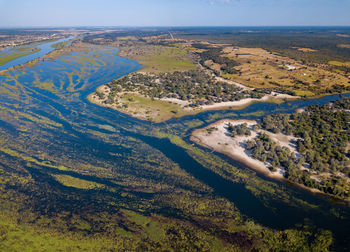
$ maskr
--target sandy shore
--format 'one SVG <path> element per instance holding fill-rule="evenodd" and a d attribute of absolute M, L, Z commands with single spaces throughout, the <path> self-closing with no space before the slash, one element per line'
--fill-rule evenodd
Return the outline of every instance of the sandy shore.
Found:
<path fill-rule="evenodd" d="M 249 129 L 258 122 L 251 120 L 236 120 L 224 119 L 201 129 L 196 130 L 192 133 L 191 138 L 192 141 L 202 146 L 212 150 L 226 155 L 246 165 L 253 170 L 266 176 L 281 181 L 286 181 L 289 183 L 302 189 L 310 191 L 314 193 L 325 195 L 338 200 L 344 200 L 350 202 L 350 199 L 343 199 L 323 192 L 317 189 L 308 187 L 304 185 L 293 182 L 285 178 L 283 170 L 279 169 L 275 172 L 270 171 L 268 168 L 269 163 L 264 163 L 251 157 L 249 151 L 245 150 L 245 145 L 246 141 L 255 137 L 258 132 L 263 132 L 269 135 L 271 139 L 280 145 L 288 148 L 293 152 L 299 154 L 296 149 L 294 142 L 297 138 L 279 133 L 280 134 L 275 134 L 263 130 L 251 131 L 251 136 L 240 136 L 233 138 L 227 132 L 228 123 L 235 125 L 247 123 Z M 215 127 L 216 129 L 209 134 L 207 129 Z"/>
<path fill-rule="evenodd" d="M 274 134 L 263 130 L 251 131 L 251 136 L 237 136 L 233 139 L 228 133 L 227 128 L 229 123 L 236 125 L 244 123 L 247 123 L 249 128 L 258 123 L 256 121 L 248 120 L 231 120 L 225 119 L 210 125 L 202 129 L 197 130 L 192 133 L 191 140 L 202 146 L 209 148 L 217 152 L 227 155 L 236 160 L 246 165 L 252 169 L 269 177 L 280 180 L 284 180 L 284 170 L 279 169 L 275 172 L 270 171 L 268 168 L 268 164 L 251 157 L 249 152 L 244 147 L 246 142 L 256 137 L 259 131 L 267 133 L 271 138 L 282 146 L 286 146 L 292 151 L 296 151 L 291 141 L 293 137 L 280 134 Z M 210 135 L 206 130 L 213 127 L 216 128 Z"/>
<path fill-rule="evenodd" d="M 211 104 L 193 108 L 188 106 L 190 102 L 174 98 L 162 98 L 160 99 L 156 98 L 154 99 L 178 105 L 184 111 L 183 115 L 190 114 L 194 114 L 199 113 L 205 111 L 213 110 L 236 109 L 240 109 L 251 104 L 255 102 L 266 102 L 275 100 L 276 101 L 284 99 L 292 100 L 293 99 L 298 99 L 299 97 L 276 93 L 272 92 L 270 95 L 266 95 L 260 99 L 247 98 L 237 101 L 224 102 Z M 128 110 L 114 104 L 105 104 L 104 101 L 110 92 L 110 88 L 106 85 L 102 85 L 97 88 L 96 92 L 97 91 L 104 94 L 105 98 L 101 100 L 93 93 L 88 96 L 88 100 L 93 103 L 101 106 L 117 110 L 123 113 L 125 113 L 133 117 L 137 118 L 141 120 L 147 120 L 151 116 L 157 120 L 157 111 L 150 110 L 150 111 L 147 115 L 145 110 L 139 109 L 128 113 Z M 173 118 L 169 114 L 168 119 Z M 136 92 L 135 91 L 135 95 L 141 95 Z M 120 96 L 124 93 L 120 93 L 118 95 Z"/>
<path fill-rule="evenodd" d="M 277 99 L 275 100 L 280 99 L 280 100 L 284 99 L 291 100 L 299 99 L 301 97 L 295 96 L 293 96 L 285 94 L 281 94 L 273 92 L 269 95 L 266 95 L 263 97 L 259 99 L 251 98 L 242 99 L 237 101 L 224 102 L 201 106 L 202 111 L 203 110 L 210 110 L 223 109 L 233 107 L 238 107 L 247 106 L 255 102 L 266 102 L 270 100 Z"/>

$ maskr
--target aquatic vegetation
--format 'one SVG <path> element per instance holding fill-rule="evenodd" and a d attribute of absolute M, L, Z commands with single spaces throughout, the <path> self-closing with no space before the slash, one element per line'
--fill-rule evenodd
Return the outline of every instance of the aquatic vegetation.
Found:
<path fill-rule="evenodd" d="M 99 188 L 103 187 L 103 185 L 98 183 L 85 180 L 78 178 L 73 177 L 68 175 L 52 174 L 52 175 L 57 181 L 66 186 L 81 189 L 92 189 Z"/>
<path fill-rule="evenodd" d="M 348 211 L 336 204 L 329 214 L 329 202 L 302 193 L 283 184 L 267 181 L 213 153 L 193 145 L 186 139 L 192 128 L 205 126 L 207 122 L 226 116 L 239 117 L 239 111 L 211 112 L 158 124 L 138 120 L 121 113 L 91 104 L 86 98 L 97 87 L 141 67 L 135 62 L 115 56 L 113 49 L 95 48 L 91 51 L 80 52 L 79 58 L 70 52 L 53 60 L 40 61 L 32 66 L 10 71 L 0 77 L 2 90 L 9 90 L 0 94 L 1 111 L 0 124 L 0 218 L 0 250 L 40 250 L 121 250 L 126 248 L 132 250 L 218 250 L 282 250 L 290 247 L 316 249 L 317 242 L 327 249 L 333 241 L 333 235 L 337 241 L 343 237 L 339 234 L 348 227 Z M 308 228 L 303 219 L 309 216 L 311 224 Z M 260 212 L 276 218 L 261 218 Z M 296 218 L 289 220 L 290 212 L 296 212 Z M 337 229 L 329 223 L 343 223 Z M 329 219 L 328 223 L 321 224 L 320 220 Z M 256 112 L 247 110 L 247 114 Z"/>
<path fill-rule="evenodd" d="M 1 56 L 0 54 L 0 65 L 3 65 L 15 59 L 21 58 L 21 57 L 29 55 L 37 52 L 41 50 L 37 48 L 38 49 L 26 50 L 16 50 L 20 53 L 16 53 L 9 55 L 5 56 Z M 23 52 L 19 52 L 21 51 L 23 51 Z"/>

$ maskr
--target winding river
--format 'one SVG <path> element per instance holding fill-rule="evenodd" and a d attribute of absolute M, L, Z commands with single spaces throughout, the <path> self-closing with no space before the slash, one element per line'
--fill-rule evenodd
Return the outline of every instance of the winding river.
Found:
<path fill-rule="evenodd" d="M 124 114 L 92 104 L 85 98 L 99 86 L 121 76 L 137 70 L 141 67 L 137 62 L 116 56 L 116 49 L 101 47 L 93 50 L 62 56 L 56 60 L 39 62 L 33 66 L 7 72 L 0 76 L 0 104 L 2 112 L 0 120 L 0 127 L 2 132 L 15 140 L 20 137 L 18 129 L 24 127 L 26 133 L 36 137 L 36 142 L 46 148 L 45 138 L 51 136 L 57 141 L 52 143 L 57 149 L 70 146 L 84 155 L 90 154 L 94 159 L 102 160 L 116 160 L 116 162 L 122 162 L 108 153 L 114 150 L 122 153 L 133 151 L 126 147 L 107 142 L 101 137 L 91 136 L 92 132 L 98 132 L 117 141 L 119 137 L 131 137 L 143 142 L 163 154 L 201 182 L 209 186 L 217 194 L 233 202 L 242 214 L 265 226 L 277 229 L 291 228 L 308 218 L 317 227 L 332 230 L 336 236 L 338 248 L 347 248 L 350 244 L 350 235 L 348 231 L 350 224 L 350 209 L 347 205 L 334 202 L 324 196 L 311 193 L 292 186 L 262 178 L 271 183 L 276 183 L 295 199 L 319 207 L 303 209 L 294 204 L 283 203 L 271 197 L 264 200 L 260 199 L 249 190 L 244 183 L 235 183 L 220 176 L 216 173 L 200 164 L 184 149 L 172 143 L 167 139 L 161 139 L 151 136 L 146 132 L 152 132 L 156 129 L 180 136 L 190 145 L 188 136 L 196 127 L 203 127 L 215 121 L 223 118 L 244 119 L 256 119 L 271 113 L 293 113 L 296 109 L 315 104 L 321 105 L 339 98 L 338 94 L 315 99 L 294 101 L 281 104 L 264 103 L 254 104 L 240 111 L 210 111 L 157 124 L 141 121 Z M 40 45 L 41 51 L 10 62 L 0 68 L 5 69 L 15 65 L 21 64 L 42 56 L 53 50 L 51 44 L 71 39 L 68 38 Z M 52 126 L 48 127 L 42 121 L 25 118 L 15 113 L 29 113 L 32 117 L 41 118 L 45 117 L 63 127 Z M 245 166 L 218 154 L 223 160 L 242 170 L 247 170 Z M 190 126 L 195 121 L 199 126 Z M 5 110 L 14 111 L 5 114 Z M 196 146 L 203 151 L 208 151 L 200 147 Z"/>

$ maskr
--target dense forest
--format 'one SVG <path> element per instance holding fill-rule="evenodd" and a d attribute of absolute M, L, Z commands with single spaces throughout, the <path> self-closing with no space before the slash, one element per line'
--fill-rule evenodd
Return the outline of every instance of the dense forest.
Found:
<path fill-rule="evenodd" d="M 298 153 L 293 153 L 286 147 L 282 148 L 278 146 L 265 134 L 261 134 L 252 141 L 247 142 L 246 148 L 252 152 L 252 156 L 262 161 L 267 161 L 271 163 L 271 169 L 275 169 L 278 167 L 285 169 L 285 176 L 292 181 L 303 184 L 310 187 L 316 188 L 324 192 L 343 197 L 350 197 L 350 186 L 349 182 L 350 170 L 350 123 L 350 99 L 347 98 L 321 106 L 313 105 L 306 108 L 302 113 L 286 114 L 279 114 L 267 116 L 263 119 L 259 126 L 263 129 L 275 133 L 282 133 L 288 135 L 293 135 L 298 138 L 296 144 Z"/>
<path fill-rule="evenodd" d="M 174 98 L 190 102 L 189 106 L 193 107 L 220 102 L 235 101 L 247 98 L 260 98 L 264 96 L 266 92 L 256 91 L 248 91 L 229 83 L 216 81 L 214 77 L 210 76 L 203 71 L 197 70 L 193 70 L 185 72 L 164 73 L 156 74 L 131 74 L 122 78 L 113 81 L 108 84 L 111 90 L 107 98 L 106 103 L 114 103 L 116 96 L 121 92 L 137 92 L 145 97 L 156 98 Z M 103 94 L 97 92 L 97 94 L 101 99 Z"/>

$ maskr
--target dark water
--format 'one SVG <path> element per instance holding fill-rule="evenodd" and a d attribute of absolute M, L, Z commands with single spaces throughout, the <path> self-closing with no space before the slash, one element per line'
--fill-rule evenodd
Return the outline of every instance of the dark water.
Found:
<path fill-rule="evenodd" d="M 48 128 L 43 126 L 41 122 L 33 123 L 27 130 L 33 134 L 57 136 L 57 149 L 62 144 L 66 145 L 77 146 L 76 151 L 102 161 L 109 161 L 115 158 L 105 153 L 112 150 L 116 152 L 127 153 L 133 151 L 125 147 L 105 142 L 102 138 L 91 137 L 91 130 L 118 138 L 115 132 L 124 138 L 128 136 L 138 139 L 161 152 L 187 172 L 213 189 L 215 193 L 233 202 L 242 214 L 265 226 L 280 229 L 293 228 L 298 223 L 303 223 L 305 219 L 309 219 L 317 227 L 332 230 L 336 236 L 338 248 L 349 248 L 350 243 L 348 229 L 350 222 L 350 212 L 348 206 L 331 202 L 328 198 L 305 191 L 292 186 L 280 185 L 294 198 L 318 206 L 316 209 L 302 208 L 275 200 L 272 195 L 266 202 L 256 197 L 251 191 L 246 188 L 244 183 L 234 183 L 225 179 L 198 163 L 183 149 L 173 144 L 168 140 L 148 136 L 143 134 L 158 129 L 178 135 L 188 141 L 188 136 L 195 127 L 187 127 L 192 122 L 202 122 L 199 128 L 224 117 L 248 119 L 274 113 L 292 113 L 298 108 L 314 104 L 322 105 L 330 101 L 338 99 L 338 95 L 323 97 L 318 99 L 302 100 L 284 103 L 280 105 L 265 103 L 254 104 L 240 111 L 213 111 L 171 120 L 165 123 L 155 124 L 138 120 L 113 110 L 108 109 L 89 103 L 86 97 L 99 86 L 123 75 L 138 70 L 141 66 L 134 61 L 115 56 L 116 51 L 111 48 L 95 48 L 97 50 L 63 56 L 57 60 L 40 62 L 31 68 L 25 68 L 20 71 L 12 71 L 0 77 L 0 87 L 7 87 L 0 92 L 0 105 L 2 110 L 11 109 L 18 112 L 30 113 L 34 116 L 43 116 L 61 124 L 62 128 Z M 0 117 L 0 128 L 4 129 L 14 140 L 19 134 L 17 128 L 25 124 L 27 119 L 12 114 Z M 241 169 L 246 169 L 246 167 L 229 159 L 222 157 L 226 161 Z M 341 213 L 341 219 L 330 213 L 333 209 Z M 49 43 L 42 46 L 48 50 Z M 99 125 L 109 125 L 104 129 Z M 251 114 L 256 112 L 262 112 L 258 115 Z M 105 182 L 96 178 L 100 183 Z M 43 85 L 37 83 L 48 83 Z"/>

